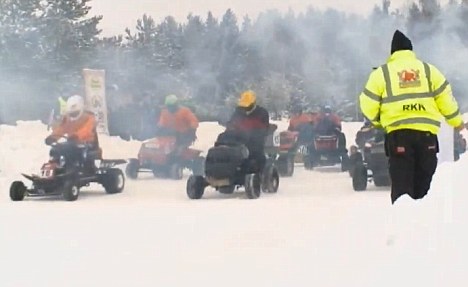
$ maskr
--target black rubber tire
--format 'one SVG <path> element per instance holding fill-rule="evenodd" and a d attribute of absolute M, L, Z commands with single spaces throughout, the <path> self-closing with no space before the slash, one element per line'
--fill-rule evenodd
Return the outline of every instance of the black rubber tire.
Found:
<path fill-rule="evenodd" d="M 70 181 L 65 181 L 65 182 L 62 187 L 62 195 L 64 200 L 69 201 L 75 201 L 79 197 L 80 189 L 76 184 L 69 180 Z"/>
<path fill-rule="evenodd" d="M 195 175 L 199 175 L 203 176 L 204 174 L 204 170 L 205 158 L 200 156 L 194 159 L 192 165 L 192 174 Z"/>
<path fill-rule="evenodd" d="M 154 168 L 153 167 L 152 172 L 154 177 L 156 178 L 161 177 L 162 173 L 163 174 L 160 169 Z"/>
<path fill-rule="evenodd" d="M 190 199 L 201 199 L 204 193 L 205 185 L 205 181 L 203 177 L 203 176 L 196 175 L 192 175 L 188 178 L 187 182 L 186 189 L 187 194 Z"/>
<path fill-rule="evenodd" d="M 350 168 L 350 162 L 349 158 L 347 154 L 341 156 L 341 171 L 344 172 L 348 171 Z"/>
<path fill-rule="evenodd" d="M 137 179 L 138 177 L 138 172 L 140 167 L 139 160 L 137 159 L 130 159 L 129 162 L 126 167 L 125 172 L 126 176 L 131 179 Z"/>
<path fill-rule="evenodd" d="M 294 156 L 292 155 L 285 155 L 279 157 L 277 165 L 278 171 L 280 176 L 285 177 L 289 177 L 293 176 L 294 172 L 295 165 Z"/>
<path fill-rule="evenodd" d="M 307 170 L 313 170 L 314 168 L 313 162 L 310 156 L 311 155 L 306 155 L 308 156 L 304 156 L 304 168 Z"/>
<path fill-rule="evenodd" d="M 173 163 L 169 168 L 169 178 L 176 180 L 179 180 L 183 178 L 183 168 L 180 164 L 176 163 Z"/>
<path fill-rule="evenodd" d="M 124 190 L 125 184 L 125 177 L 123 173 L 120 169 L 116 168 L 112 168 L 107 171 L 107 172 L 103 177 L 101 182 L 107 194 L 113 194 L 120 193 Z"/>
<path fill-rule="evenodd" d="M 357 153 L 359 154 L 355 156 L 354 157 L 352 162 L 351 159 L 348 155 L 349 162 L 348 163 L 348 172 L 350 177 L 352 178 L 353 176 L 354 171 L 355 167 L 359 165 L 363 165 L 364 161 L 363 157 L 361 153 Z"/>
<path fill-rule="evenodd" d="M 382 187 L 391 186 L 391 180 L 389 176 L 390 175 L 378 175 L 373 177 L 374 185 L 378 187 Z"/>
<path fill-rule="evenodd" d="M 245 177 L 245 181 L 244 185 L 246 194 L 249 199 L 256 199 L 260 197 L 261 193 L 261 179 L 259 173 L 254 173 L 256 174 L 247 174 Z"/>
<path fill-rule="evenodd" d="M 265 166 L 261 175 L 261 188 L 262 192 L 269 193 L 275 193 L 278 191 L 280 179 L 279 178 L 279 173 L 277 168 L 273 163 L 269 162 Z"/>
<path fill-rule="evenodd" d="M 365 166 L 361 164 L 362 165 L 356 165 L 354 169 L 353 174 L 352 180 L 353 188 L 356 191 L 362 191 L 366 190 L 367 186 L 368 178 L 367 173 L 367 169 Z"/>
<path fill-rule="evenodd" d="M 10 197 L 12 201 L 22 201 L 26 195 L 27 189 L 23 182 L 19 181 L 15 181 L 11 184 L 10 189 Z"/>

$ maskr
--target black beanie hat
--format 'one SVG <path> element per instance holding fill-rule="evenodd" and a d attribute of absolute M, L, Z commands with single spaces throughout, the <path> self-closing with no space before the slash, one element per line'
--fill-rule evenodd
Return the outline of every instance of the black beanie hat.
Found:
<path fill-rule="evenodd" d="M 393 36 L 392 42 L 391 45 L 391 54 L 392 54 L 397 51 L 404 50 L 412 50 L 413 48 L 412 44 L 409 38 L 406 37 L 403 33 L 398 30 L 396 30 Z"/>

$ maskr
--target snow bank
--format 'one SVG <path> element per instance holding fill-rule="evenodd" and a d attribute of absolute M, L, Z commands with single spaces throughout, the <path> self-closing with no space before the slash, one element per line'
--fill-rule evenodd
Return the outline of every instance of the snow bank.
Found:
<path fill-rule="evenodd" d="M 49 198 L 11 202 L 8 197 L 8 185 L 24 171 L 36 171 L 47 157 L 49 148 L 42 143 L 48 133 L 45 126 L 37 122 L 19 122 L 17 126 L 0 126 L 1 153 L 0 202 L 0 287 L 55 286 L 293 286 L 466 286 L 467 244 L 466 219 L 468 215 L 465 175 L 468 165 L 466 153 L 458 162 L 441 164 L 435 175 L 430 193 L 424 200 L 416 202 L 404 197 L 391 207 L 388 189 L 375 187 L 371 184 L 366 192 L 353 192 L 349 175 L 336 169 L 317 169 L 309 172 L 297 165 L 293 178 L 282 178 L 278 195 L 263 194 L 259 200 L 247 200 L 243 193 L 221 195 L 209 189 L 201 201 L 190 201 L 185 194 L 185 182 L 144 177 L 137 181 L 129 181 L 123 194 L 107 195 L 100 191 L 84 191 L 76 202 L 66 202 Z M 114 137 L 100 136 L 106 157 L 126 158 L 135 156 L 140 145 L 137 141 L 126 142 Z M 196 146 L 204 150 L 210 147 L 217 135 L 223 128 L 214 123 L 201 123 Z M 361 123 L 344 123 L 343 127 L 350 146 Z"/>

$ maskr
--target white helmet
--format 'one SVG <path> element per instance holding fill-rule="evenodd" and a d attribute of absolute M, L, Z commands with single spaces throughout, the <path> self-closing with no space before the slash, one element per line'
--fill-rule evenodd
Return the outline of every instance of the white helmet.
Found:
<path fill-rule="evenodd" d="M 84 112 L 84 100 L 81 96 L 77 95 L 74 95 L 69 98 L 68 99 L 66 105 L 66 112 L 70 120 L 74 121 L 80 118 L 81 116 Z"/>

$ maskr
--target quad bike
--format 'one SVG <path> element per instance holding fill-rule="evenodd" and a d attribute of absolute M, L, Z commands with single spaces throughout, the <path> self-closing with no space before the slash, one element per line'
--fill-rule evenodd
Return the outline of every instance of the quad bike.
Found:
<path fill-rule="evenodd" d="M 231 194 L 238 189 L 244 187 L 248 199 L 255 199 L 261 196 L 261 192 L 270 193 L 276 193 L 279 186 L 279 176 L 278 171 L 275 165 L 275 157 L 266 156 L 266 163 L 261 173 L 256 161 L 250 158 L 248 149 L 242 140 L 235 139 L 230 132 L 224 132 L 218 138 L 214 147 L 210 148 L 207 155 L 205 163 L 205 176 L 199 175 L 191 175 L 187 182 L 186 190 L 187 194 L 190 199 L 199 199 L 203 196 L 206 186 L 212 186 L 222 194 Z"/>
<path fill-rule="evenodd" d="M 23 200 L 25 196 L 34 197 L 60 195 L 67 201 L 73 201 L 77 199 L 80 192 L 80 188 L 87 186 L 91 183 L 100 183 L 108 194 L 113 194 L 122 192 L 125 185 L 125 178 L 123 172 L 115 166 L 126 163 L 126 160 L 105 160 L 101 158 L 102 151 L 100 149 L 96 150 L 86 145 L 78 145 L 71 142 L 66 139 L 62 139 L 51 145 L 50 158 L 48 162 L 42 165 L 40 174 L 22 174 L 24 177 L 32 182 L 32 187 L 28 188 L 22 181 L 14 181 L 10 187 L 10 198 L 14 201 L 19 201 Z M 99 166 L 96 166 L 95 161 L 99 162 Z"/>
<path fill-rule="evenodd" d="M 345 149 L 340 148 L 338 136 L 334 134 L 332 135 L 318 135 L 314 136 L 313 143 L 312 145 L 308 146 L 307 152 L 304 158 L 304 167 L 310 170 L 315 167 L 322 166 L 333 166 L 339 164 L 341 165 L 341 171 L 347 171 L 349 159 L 347 153 Z"/>
<path fill-rule="evenodd" d="M 143 142 L 138 153 L 138 158 L 131 158 L 126 168 L 126 176 L 132 179 L 136 179 L 139 172 L 152 172 L 157 177 L 165 177 L 178 180 L 183 178 L 183 171 L 185 167 L 192 170 L 194 174 L 202 174 L 203 170 L 203 165 L 204 159 L 200 155 L 202 151 L 197 149 L 187 148 L 179 149 L 176 144 L 176 136 L 167 135 L 169 136 L 164 135 L 147 140 Z"/>
<path fill-rule="evenodd" d="M 388 158 L 385 152 L 385 145 L 382 137 L 377 135 L 376 135 L 365 142 L 361 152 L 351 156 L 353 159 L 350 163 L 350 174 L 352 178 L 353 189 L 356 191 L 362 191 L 366 190 L 368 182 L 374 182 L 374 185 L 378 187 L 391 185 L 391 181 L 388 168 Z"/>

